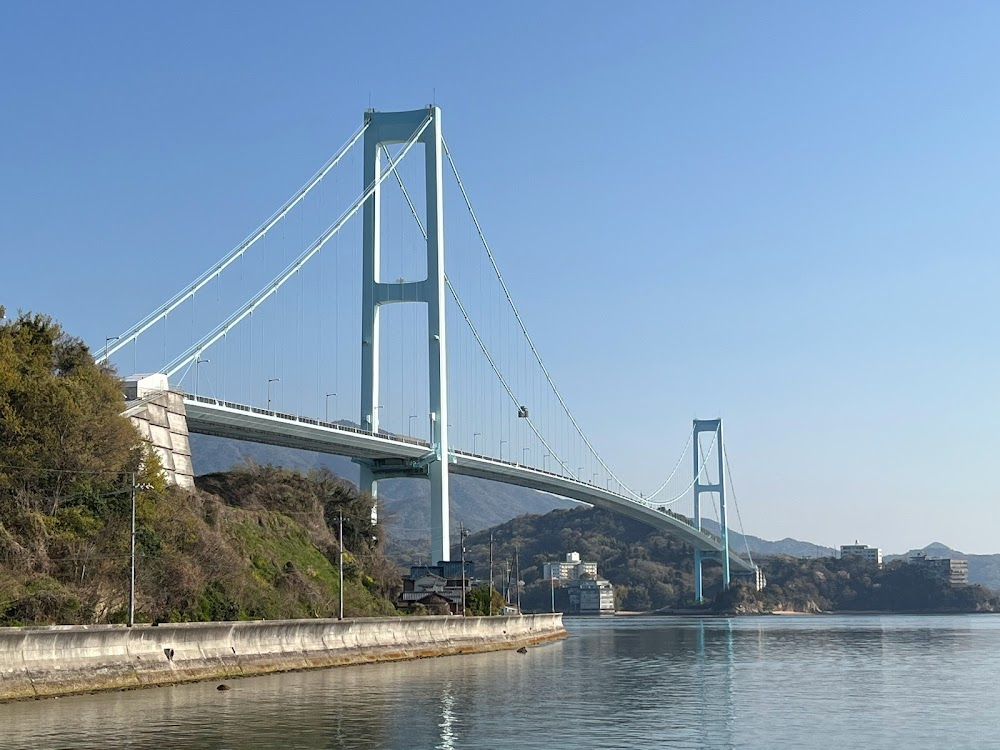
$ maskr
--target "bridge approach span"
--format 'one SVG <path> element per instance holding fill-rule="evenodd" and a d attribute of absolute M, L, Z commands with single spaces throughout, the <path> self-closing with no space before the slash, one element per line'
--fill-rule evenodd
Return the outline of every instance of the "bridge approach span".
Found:
<path fill-rule="evenodd" d="M 338 455 L 399 467 L 392 476 L 407 476 L 406 468 L 426 459 L 431 449 L 425 441 L 383 432 L 376 434 L 348 425 L 317 420 L 199 396 L 184 396 L 188 432 Z M 647 503 L 556 473 L 460 451 L 452 451 L 449 455 L 450 472 L 534 489 L 586 503 L 627 516 L 661 530 L 703 552 L 717 555 L 721 554 L 721 541 L 695 528 L 683 520 L 660 509 L 653 503 Z M 729 550 L 730 565 L 736 570 L 753 574 L 754 565 Z"/>

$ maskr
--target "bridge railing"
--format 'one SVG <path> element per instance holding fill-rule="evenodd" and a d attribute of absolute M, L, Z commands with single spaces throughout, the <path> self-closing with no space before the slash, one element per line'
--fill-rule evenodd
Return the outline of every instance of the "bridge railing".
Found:
<path fill-rule="evenodd" d="M 513 461 L 504 460 L 484 455 L 460 450 L 452 449 L 451 454 L 462 455 L 487 461 L 496 464 L 501 464 L 530 471 L 571 482 L 588 486 L 625 501 L 640 505 L 672 517 L 695 529 L 694 525 L 688 517 L 672 512 L 665 506 L 643 499 L 638 499 L 610 489 L 600 487 L 592 482 L 583 481 L 564 474 Z M 719 541 L 719 538 L 703 530 L 698 530 L 702 533 Z"/>
<path fill-rule="evenodd" d="M 428 441 L 380 430 L 378 433 L 358 427 L 337 422 L 332 423 L 307 417 L 294 415 L 233 402 L 207 397 L 187 394 L 187 398 L 194 401 L 244 412 L 274 417 L 285 420 L 300 423 L 356 434 L 371 436 L 424 447 L 429 447 Z"/>

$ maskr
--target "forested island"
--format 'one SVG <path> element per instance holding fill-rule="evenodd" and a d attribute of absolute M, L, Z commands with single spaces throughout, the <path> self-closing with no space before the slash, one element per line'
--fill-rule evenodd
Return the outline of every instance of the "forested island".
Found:
<path fill-rule="evenodd" d="M 614 583 L 617 609 L 633 611 L 676 611 L 747 614 L 781 611 L 816 612 L 1000 612 L 1000 594 L 978 585 L 954 586 L 900 559 L 880 567 L 857 558 L 797 558 L 789 556 L 768 556 L 754 559 L 766 572 L 768 584 L 761 592 L 740 584 L 723 593 L 719 565 L 705 564 L 704 586 L 707 602 L 701 609 L 693 607 L 693 550 L 659 531 L 622 516 L 593 508 L 579 508 L 521 517 L 469 537 L 467 552 L 478 561 L 488 558 L 491 534 L 497 560 L 510 560 L 517 546 L 521 576 L 526 585 L 521 600 L 526 609 L 545 611 L 551 606 L 552 594 L 549 582 L 541 576 L 544 562 L 560 559 L 566 551 L 578 551 L 583 559 L 599 562 L 600 575 Z M 556 607 L 562 602 L 556 590 Z"/>

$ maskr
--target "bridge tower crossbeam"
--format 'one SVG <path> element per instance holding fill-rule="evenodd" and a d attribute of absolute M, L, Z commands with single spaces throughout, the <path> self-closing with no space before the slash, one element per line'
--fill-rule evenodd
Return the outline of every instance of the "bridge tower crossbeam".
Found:
<path fill-rule="evenodd" d="M 376 498 L 378 479 L 403 476 L 425 476 L 431 481 L 431 541 L 434 560 L 450 560 L 450 545 L 447 386 L 445 323 L 445 271 L 442 168 L 443 146 L 440 109 L 432 105 L 426 109 L 404 112 L 365 112 L 367 127 L 364 138 L 364 186 L 376 185 L 363 207 L 362 315 L 361 348 L 361 425 L 375 433 L 379 433 L 379 309 L 381 305 L 399 302 L 421 302 L 427 304 L 429 385 L 430 455 L 418 461 L 402 464 L 360 460 L 360 489 Z M 424 146 L 426 191 L 426 257 L 427 277 L 419 281 L 388 283 L 379 280 L 381 243 L 380 225 L 381 191 L 377 181 L 382 173 L 382 146 L 388 144 L 407 142 L 418 133 L 417 141 Z"/>

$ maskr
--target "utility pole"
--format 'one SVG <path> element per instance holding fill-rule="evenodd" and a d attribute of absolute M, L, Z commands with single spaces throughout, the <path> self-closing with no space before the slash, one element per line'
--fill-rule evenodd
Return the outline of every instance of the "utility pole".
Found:
<path fill-rule="evenodd" d="M 489 567 L 490 571 L 489 592 L 489 615 L 493 616 L 492 605 L 492 594 L 494 590 L 494 575 L 493 552 L 493 533 L 490 534 L 489 549 Z"/>
<path fill-rule="evenodd" d="M 132 628 L 134 624 L 135 602 L 135 571 L 136 507 L 136 477 L 134 471 L 131 475 L 131 521 L 130 544 L 130 578 L 129 601 L 128 627 Z"/>
<path fill-rule="evenodd" d="M 132 471 L 131 476 L 131 519 L 130 542 L 130 575 L 129 598 L 128 627 L 134 627 L 135 603 L 136 539 L 136 500 L 137 490 L 142 489 L 147 490 L 152 489 L 152 484 L 144 483 L 140 485 L 136 483 L 136 474 Z"/>
<path fill-rule="evenodd" d="M 464 528 L 464 524 L 460 524 L 460 538 L 461 556 L 462 578 L 462 584 L 461 613 L 464 618 L 466 612 L 466 579 L 465 556 L 465 542 L 466 532 Z"/>
<path fill-rule="evenodd" d="M 519 554 L 517 545 L 514 549 L 515 584 L 516 590 L 516 600 L 518 615 L 522 614 L 521 609 L 520 584 Z"/>
<path fill-rule="evenodd" d="M 344 549 L 343 544 L 343 512 L 341 511 L 339 515 L 339 611 L 338 620 L 343 620 L 344 616 L 344 596 L 343 587 L 344 583 L 343 568 Z"/>

